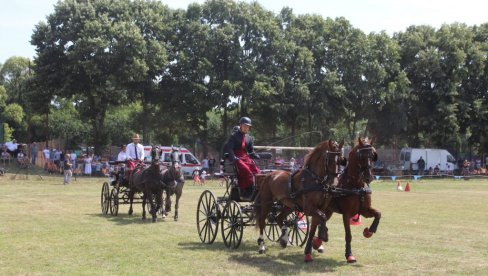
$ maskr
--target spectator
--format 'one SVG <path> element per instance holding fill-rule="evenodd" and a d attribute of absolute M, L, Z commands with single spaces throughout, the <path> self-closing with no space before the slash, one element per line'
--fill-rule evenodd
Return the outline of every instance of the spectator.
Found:
<path fill-rule="evenodd" d="M 424 174 L 425 166 L 425 162 L 422 156 L 421 155 L 417 162 L 418 166 L 418 173 L 419 175 L 423 175 Z"/>
<path fill-rule="evenodd" d="M 73 151 L 69 151 L 70 160 L 72 165 L 72 169 L 77 168 L 77 156 L 75 152 Z"/>
<path fill-rule="evenodd" d="M 47 171 L 47 165 L 50 159 L 50 152 L 47 146 L 46 146 L 42 152 L 43 152 L 42 156 L 44 160 L 44 167 Z"/>
<path fill-rule="evenodd" d="M 125 161 L 127 160 L 126 145 L 122 145 L 120 148 L 120 152 L 118 154 L 117 161 Z"/>
<path fill-rule="evenodd" d="M 207 157 L 205 157 L 202 161 L 202 170 L 208 171 L 209 169 L 209 161 Z"/>
<path fill-rule="evenodd" d="M 72 176 L 72 172 L 73 166 L 71 162 L 71 158 L 69 154 L 66 154 L 64 158 L 63 166 L 64 176 L 64 185 L 65 185 L 69 184 Z"/>
<path fill-rule="evenodd" d="M 290 169 L 292 173 L 296 171 L 296 161 L 294 157 L 291 157 L 289 162 L 290 168 Z"/>
<path fill-rule="evenodd" d="M 84 174 L 88 176 L 91 176 L 92 172 L 92 157 L 90 155 L 86 154 L 84 156 Z"/>
<path fill-rule="evenodd" d="M 31 157 L 32 165 L 35 165 L 36 163 L 38 149 L 36 141 L 35 143 L 34 141 L 31 145 Z"/>
<path fill-rule="evenodd" d="M 6 149 L 7 147 L 7 152 L 14 158 L 16 158 L 18 153 L 18 145 L 16 139 L 12 139 L 14 140 L 5 143 Z"/>
<path fill-rule="evenodd" d="M 215 172 L 215 168 L 216 162 L 215 158 L 212 155 L 211 158 L 209 160 L 209 166 L 210 172 L 211 174 Z"/>
<path fill-rule="evenodd" d="M 206 170 L 202 170 L 201 174 L 200 175 L 200 179 L 201 185 L 204 185 L 205 184 L 206 174 L 207 176 Z"/>
<path fill-rule="evenodd" d="M 2 161 L 4 164 L 10 162 L 10 154 L 8 152 L 6 147 L 3 147 L 2 151 L 1 156 Z"/>
<path fill-rule="evenodd" d="M 200 182 L 199 172 L 200 171 L 196 170 L 192 172 L 194 173 L 193 174 L 192 176 L 194 183 L 194 185 L 198 185 L 202 182 Z"/>

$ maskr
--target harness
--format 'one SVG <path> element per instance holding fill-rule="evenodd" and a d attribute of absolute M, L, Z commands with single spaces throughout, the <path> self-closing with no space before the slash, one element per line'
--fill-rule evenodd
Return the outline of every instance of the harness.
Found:
<path fill-rule="evenodd" d="M 303 188 L 295 192 L 292 192 L 292 179 L 300 170 L 297 171 L 290 175 L 288 179 L 288 187 L 289 191 L 291 191 L 289 196 L 293 199 L 305 193 L 319 191 L 326 193 L 330 191 L 331 187 L 328 182 L 329 182 L 329 174 L 326 174 L 322 180 L 317 174 L 312 171 L 308 165 L 301 171 L 304 173 L 306 173 L 311 176 L 313 182 L 305 182 L 305 178 L 303 173 L 301 179 L 300 177 L 300 181 L 303 185 Z"/>

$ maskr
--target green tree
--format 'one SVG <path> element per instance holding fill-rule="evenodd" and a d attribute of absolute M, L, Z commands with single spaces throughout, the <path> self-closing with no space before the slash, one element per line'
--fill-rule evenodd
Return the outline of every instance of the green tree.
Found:
<path fill-rule="evenodd" d="M 55 12 L 47 17 L 47 23 L 41 22 L 35 28 L 32 40 L 38 54 L 35 68 L 39 83 L 45 90 L 52 89 L 52 94 L 65 98 L 74 98 L 83 117 L 87 118 L 93 129 L 92 136 L 96 152 L 100 154 L 102 147 L 108 143 L 108 135 L 104 126 L 107 111 L 109 107 L 123 104 L 143 93 L 149 79 L 155 79 L 159 71 L 154 68 L 163 68 L 166 64 L 164 44 L 157 36 L 164 22 L 159 20 L 159 12 L 166 8 L 158 2 L 133 2 L 128 0 L 114 1 L 84 1 L 66 0 L 55 5 Z M 151 22 L 146 15 L 153 19 Z"/>

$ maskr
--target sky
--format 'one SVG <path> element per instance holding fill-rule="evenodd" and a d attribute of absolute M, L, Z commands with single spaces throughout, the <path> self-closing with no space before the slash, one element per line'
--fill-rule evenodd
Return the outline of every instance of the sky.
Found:
<path fill-rule="evenodd" d="M 292 8 L 295 14 L 316 14 L 329 18 L 345 17 L 353 26 L 362 30 L 366 33 L 386 31 L 390 35 L 396 32 L 405 31 L 408 26 L 415 25 L 429 25 L 438 29 L 442 24 L 463 23 L 470 25 L 479 25 L 488 22 L 488 1 L 483 0 L 349 0 L 257 0 L 266 9 L 277 13 L 285 6 Z M 46 16 L 54 12 L 54 6 L 58 0 L 0 0 L 0 63 L 4 63 L 11 56 L 21 56 L 31 58 L 35 57 L 35 49 L 30 43 L 30 39 L 36 24 L 42 21 L 46 21 Z M 187 9 L 188 4 L 195 2 L 202 4 L 205 0 L 160 0 L 171 8 Z M 247 2 L 254 2 L 250 0 L 243 0 Z"/>

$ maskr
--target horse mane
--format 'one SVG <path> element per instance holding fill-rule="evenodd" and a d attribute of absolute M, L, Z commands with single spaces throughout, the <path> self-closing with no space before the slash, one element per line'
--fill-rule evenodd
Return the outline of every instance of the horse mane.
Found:
<path fill-rule="evenodd" d="M 321 158 L 322 154 L 320 154 L 329 149 L 329 140 L 325 140 L 321 142 L 315 147 L 315 148 L 304 157 L 304 165 L 306 166 L 311 164 L 312 163 L 318 162 L 319 158 Z"/>

